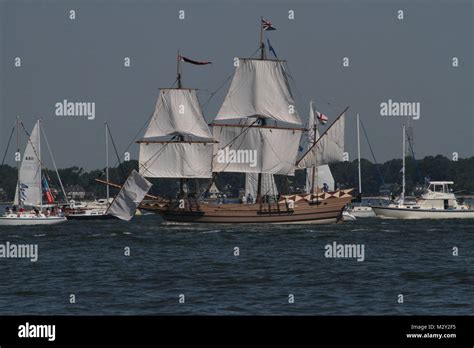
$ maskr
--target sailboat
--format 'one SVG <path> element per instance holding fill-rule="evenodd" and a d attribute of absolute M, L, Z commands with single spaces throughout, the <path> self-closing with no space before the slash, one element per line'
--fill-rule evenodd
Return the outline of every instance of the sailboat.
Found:
<path fill-rule="evenodd" d="M 358 218 L 370 217 L 374 217 L 375 214 L 371 206 L 365 205 L 361 202 L 362 194 L 361 169 L 360 141 L 360 121 L 358 112 L 356 116 L 357 124 L 357 141 L 358 147 L 357 145 L 358 155 L 358 190 L 359 188 L 358 199 L 361 201 L 357 204 L 353 204 L 349 209 L 347 209 L 348 213 Z"/>
<path fill-rule="evenodd" d="M 109 184 L 106 187 L 106 200 L 101 200 L 87 204 L 81 204 L 79 205 L 74 202 L 70 202 L 70 206 L 66 208 L 65 213 L 68 219 L 73 220 L 99 220 L 112 219 L 116 217 L 112 215 L 106 213 L 110 205 L 111 201 L 110 197 Z M 105 124 L 105 165 L 106 181 L 109 182 L 109 161 L 108 146 L 109 128 L 107 122 Z"/>
<path fill-rule="evenodd" d="M 405 157 L 406 153 L 405 149 L 406 137 L 405 125 L 403 126 L 402 175 L 402 191 L 400 197 L 395 201 L 387 206 L 374 206 L 373 209 L 376 215 L 383 218 L 404 219 L 447 219 L 474 218 L 474 207 L 468 205 L 464 203 L 459 203 L 453 191 L 454 182 L 450 181 L 430 181 L 423 194 L 413 202 L 406 201 L 405 196 L 406 192 L 405 175 Z"/>
<path fill-rule="evenodd" d="M 339 120 L 344 114 L 348 107 L 316 142 L 297 160 L 301 137 L 304 130 L 291 93 L 285 60 L 266 59 L 263 38 L 263 18 L 260 29 L 260 58 L 239 58 L 229 90 L 212 124 L 212 135 L 203 117 L 195 90 L 181 87 L 181 77 L 178 58 L 178 89 L 161 89 L 155 111 L 144 136 L 140 141 L 139 170 L 145 177 L 167 177 L 180 178 L 183 185 L 188 178 L 209 178 L 212 183 L 218 173 L 225 172 L 247 173 L 257 176 L 257 189 L 254 204 L 211 204 L 187 196 L 181 189 L 177 200 L 156 204 L 141 204 L 142 208 L 158 212 L 165 220 L 181 222 L 224 223 L 333 223 L 341 220 L 343 207 L 352 200 L 351 189 L 306 194 L 280 195 L 276 202 L 264 200 L 263 180 L 265 175 L 294 175 L 296 169 L 303 169 L 324 163 L 317 156 L 322 144 L 328 141 L 327 134 L 340 126 Z"/>
<path fill-rule="evenodd" d="M 0 215 L 0 225 L 49 225 L 61 223 L 67 221 L 66 217 L 62 216 L 57 206 L 51 193 L 47 179 L 42 172 L 41 143 L 41 133 L 42 129 L 41 120 L 38 120 L 29 136 L 28 142 L 20 165 L 18 165 L 18 179 L 15 192 L 14 205 L 12 209 L 8 208 L 2 217 Z M 19 137 L 20 121 L 18 117 L 16 126 L 17 132 L 17 153 L 20 154 L 19 145 Z M 64 190 L 53 158 L 52 160 L 64 194 Z M 46 205 L 43 199 L 43 193 L 47 199 Z M 49 145 L 46 138 L 46 145 L 50 151 Z"/>

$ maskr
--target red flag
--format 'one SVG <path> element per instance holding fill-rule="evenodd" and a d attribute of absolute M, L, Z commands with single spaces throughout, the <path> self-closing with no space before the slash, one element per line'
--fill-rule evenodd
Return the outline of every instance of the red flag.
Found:
<path fill-rule="evenodd" d="M 180 55 L 179 57 L 181 61 L 182 61 L 196 65 L 203 65 L 212 64 L 212 62 L 208 61 L 196 61 L 185 57 Z"/>

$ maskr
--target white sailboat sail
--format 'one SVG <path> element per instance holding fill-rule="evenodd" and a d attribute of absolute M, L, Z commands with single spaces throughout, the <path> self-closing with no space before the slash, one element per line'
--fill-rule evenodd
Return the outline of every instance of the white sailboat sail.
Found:
<path fill-rule="evenodd" d="M 236 69 L 230 88 L 213 124 L 213 131 L 214 137 L 219 143 L 216 147 L 214 156 L 213 167 L 213 172 L 237 172 L 294 175 L 294 164 L 297 154 L 299 141 L 302 133 L 301 123 L 289 85 L 284 61 L 248 59 L 239 59 L 239 64 Z M 239 121 L 239 124 L 223 123 L 225 121 Z M 267 124 L 262 124 L 258 119 L 265 119 Z"/>
<path fill-rule="evenodd" d="M 315 145 L 312 145 L 310 148 L 296 164 L 297 168 L 302 169 L 344 160 L 343 159 L 344 147 L 344 136 L 345 114 L 342 114 L 317 140 Z"/>
<path fill-rule="evenodd" d="M 123 220 L 128 221 L 132 219 L 137 208 L 151 187 L 153 185 L 135 170 L 133 170 L 118 194 L 108 209 L 107 214 L 115 216 Z"/>
<path fill-rule="evenodd" d="M 154 113 L 143 138 L 140 142 L 139 169 L 140 173 L 147 177 L 199 178 L 212 178 L 212 156 L 215 142 L 202 114 L 195 89 L 161 89 Z"/>
<path fill-rule="evenodd" d="M 248 128 L 233 126 L 219 126 L 215 124 L 213 127 L 214 137 L 220 142 L 216 146 L 216 150 L 213 162 L 213 172 L 231 172 L 262 173 L 288 175 L 294 175 L 294 162 L 297 156 L 298 146 L 301 136 L 301 130 L 295 130 L 272 128 L 252 127 Z"/>
<path fill-rule="evenodd" d="M 212 177 L 212 159 L 214 143 L 196 143 L 176 142 L 154 143 L 147 143 L 145 142 L 140 144 L 140 150 L 139 163 L 140 173 L 146 177 L 175 178 L 208 178 Z"/>
<path fill-rule="evenodd" d="M 161 89 L 156 105 L 154 114 L 145 133 L 144 138 L 148 138 L 166 136 L 177 134 L 212 139 L 212 135 L 204 119 L 197 97 L 195 89 Z"/>
<path fill-rule="evenodd" d="M 329 191 L 334 191 L 335 187 L 335 181 L 330 169 L 328 165 L 322 165 L 317 167 L 316 166 L 315 178 L 315 182 L 314 184 L 315 188 L 322 188 L 324 184 L 327 184 Z M 305 188 L 307 193 L 311 193 L 312 181 L 312 174 L 313 168 L 307 168 L 306 184 Z"/>
<path fill-rule="evenodd" d="M 328 165 L 323 165 L 316 167 L 316 171 L 314 174 L 314 185 L 315 189 L 319 187 L 320 189 L 325 184 L 327 184 L 330 191 L 333 191 L 335 187 L 335 182 L 329 167 Z M 315 117 L 313 103 L 311 100 L 310 105 L 310 109 L 308 125 L 307 140 L 308 142 L 307 147 L 308 151 L 314 145 L 315 139 L 319 139 L 319 130 L 315 126 L 318 121 Z M 306 168 L 306 176 L 305 193 L 311 193 L 311 189 L 313 185 L 313 171 L 315 167 Z"/>
<path fill-rule="evenodd" d="M 14 205 L 39 206 L 42 204 L 41 168 L 40 153 L 40 137 L 39 120 L 35 125 L 30 136 L 25 150 L 20 168 L 18 181 L 14 201 Z"/>
<path fill-rule="evenodd" d="M 261 191 L 262 196 L 266 195 L 277 196 L 278 192 L 274 177 L 272 174 L 262 174 Z M 255 198 L 257 197 L 258 179 L 258 175 L 255 173 L 246 173 L 245 191 L 245 195 L 248 195 L 250 193 L 251 196 Z"/>
<path fill-rule="evenodd" d="M 297 125 L 301 125 L 301 120 L 296 109 L 294 100 L 290 89 L 284 61 L 276 60 L 264 60 L 239 58 L 239 64 L 236 69 L 231 85 L 224 101 L 215 119 L 216 121 L 254 117 L 259 117 L 288 123 Z"/>

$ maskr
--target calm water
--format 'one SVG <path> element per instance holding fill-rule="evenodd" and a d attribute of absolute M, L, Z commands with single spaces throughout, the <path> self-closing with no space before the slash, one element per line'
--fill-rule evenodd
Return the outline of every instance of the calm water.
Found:
<path fill-rule="evenodd" d="M 306 315 L 369 314 L 474 314 L 474 220 L 416 221 L 400 221 L 371 218 L 343 224 L 322 226 L 311 225 L 275 226 L 172 225 L 163 223 L 157 215 L 136 217 L 131 223 L 119 221 L 70 222 L 52 227 L 0 227 L 0 243 L 38 243 L 39 262 L 31 262 L 27 259 L 0 259 L 0 314 L 271 314 Z M 365 261 L 325 258 L 325 245 L 333 242 L 365 244 Z M 69 304 L 69 294 L 76 294 L 76 304 Z M 288 304 L 288 294 L 295 294 L 295 304 Z M 397 304 L 397 294 L 404 294 L 404 304 Z M 453 245 L 459 248 L 459 257 L 452 256 Z M 131 247 L 131 256 L 124 256 L 124 247 Z M 179 294 L 185 294 L 185 304 L 178 303 Z M 234 256 L 234 247 L 239 247 L 241 256 Z"/>

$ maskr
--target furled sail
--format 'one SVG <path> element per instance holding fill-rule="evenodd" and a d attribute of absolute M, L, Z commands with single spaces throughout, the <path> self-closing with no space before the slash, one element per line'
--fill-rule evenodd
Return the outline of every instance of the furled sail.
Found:
<path fill-rule="evenodd" d="M 154 114 L 145 133 L 144 138 L 140 141 L 139 172 L 147 177 L 197 178 L 212 178 L 212 157 L 215 142 L 202 114 L 195 90 L 191 89 L 162 89 L 160 93 Z"/>
<path fill-rule="evenodd" d="M 295 103 L 290 89 L 284 61 L 274 60 L 261 60 L 240 58 L 231 85 L 223 103 L 214 121 L 216 121 L 254 117 L 264 118 L 268 119 L 292 124 L 301 125 L 301 120 L 296 109 Z"/>
<path fill-rule="evenodd" d="M 302 169 L 340 161 L 343 161 L 344 145 L 344 136 L 345 114 L 343 113 L 317 140 L 299 160 L 296 164 L 297 168 Z"/>
<path fill-rule="evenodd" d="M 262 174 L 261 191 L 261 196 L 269 195 L 274 196 L 278 195 L 278 191 L 276 185 L 274 177 L 272 174 Z M 245 195 L 250 194 L 253 198 L 257 198 L 258 178 L 258 174 L 254 173 L 246 173 L 245 191 Z"/>
<path fill-rule="evenodd" d="M 37 206 L 41 205 L 42 201 L 41 172 L 40 149 L 40 137 L 39 120 L 35 125 L 32 131 L 24 153 L 20 169 L 16 193 L 15 192 L 14 204 L 17 205 Z"/>
<path fill-rule="evenodd" d="M 132 219 L 137 208 L 151 187 L 153 185 L 135 170 L 133 170 L 118 194 L 108 209 L 106 214 L 115 216 L 123 220 L 128 221 Z"/>

